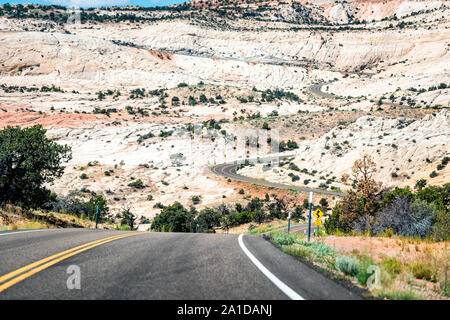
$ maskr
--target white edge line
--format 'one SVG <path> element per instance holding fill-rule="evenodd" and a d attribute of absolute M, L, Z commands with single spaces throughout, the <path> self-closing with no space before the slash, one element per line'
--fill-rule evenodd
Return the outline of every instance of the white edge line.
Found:
<path fill-rule="evenodd" d="M 238 238 L 238 242 L 242 250 L 263 274 L 271 281 L 285 294 L 292 300 L 306 300 L 298 294 L 288 286 L 279 279 L 265 267 L 262 264 L 245 246 L 243 240 L 243 233 Z"/>
<path fill-rule="evenodd" d="M 36 232 L 48 230 L 49 229 L 41 229 L 37 230 L 23 231 L 14 232 L 10 232 L 0 233 L 0 236 L 11 235 L 19 234 L 24 233 Z"/>

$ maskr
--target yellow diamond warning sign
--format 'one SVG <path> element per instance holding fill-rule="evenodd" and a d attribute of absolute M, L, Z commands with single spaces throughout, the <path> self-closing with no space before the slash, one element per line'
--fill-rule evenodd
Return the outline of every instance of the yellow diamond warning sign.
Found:
<path fill-rule="evenodd" d="M 323 212 L 319 209 L 318 209 L 314 211 L 313 214 L 317 219 L 319 219 L 323 216 Z"/>

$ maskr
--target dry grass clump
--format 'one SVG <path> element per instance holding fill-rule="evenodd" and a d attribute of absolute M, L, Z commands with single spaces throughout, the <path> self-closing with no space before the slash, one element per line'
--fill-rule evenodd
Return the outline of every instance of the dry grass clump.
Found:
<path fill-rule="evenodd" d="M 449 299 L 448 282 L 448 269 L 450 260 L 449 241 L 443 242 L 436 242 L 414 238 L 407 238 L 394 236 L 390 238 L 384 237 L 344 236 L 328 236 L 320 240 L 341 253 L 359 258 L 363 256 L 369 257 L 380 267 L 382 288 L 374 292 L 377 296 L 395 299 L 400 298 L 416 298 L 421 297 L 425 299 Z"/>
<path fill-rule="evenodd" d="M 69 214 L 50 212 L 45 212 L 37 210 L 26 210 L 20 207 L 7 204 L 0 208 L 0 230 L 36 229 L 59 228 L 95 228 L 95 222 Z M 99 228 L 108 229 L 115 227 L 113 225 L 105 224 L 99 224 Z"/>

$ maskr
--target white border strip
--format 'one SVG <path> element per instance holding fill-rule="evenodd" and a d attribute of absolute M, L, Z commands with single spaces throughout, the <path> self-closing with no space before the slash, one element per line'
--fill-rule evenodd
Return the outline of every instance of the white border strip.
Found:
<path fill-rule="evenodd" d="M 24 233 L 36 232 L 48 230 L 49 229 L 41 229 L 37 230 L 23 231 L 14 232 L 10 232 L 0 233 L 0 236 L 11 235 L 19 234 Z"/>
<path fill-rule="evenodd" d="M 292 300 L 306 300 L 298 294 L 279 279 L 265 267 L 262 264 L 245 246 L 243 242 L 243 233 L 238 238 L 238 242 L 241 248 L 244 252 L 249 258 L 264 275 L 271 281 L 285 294 Z"/>

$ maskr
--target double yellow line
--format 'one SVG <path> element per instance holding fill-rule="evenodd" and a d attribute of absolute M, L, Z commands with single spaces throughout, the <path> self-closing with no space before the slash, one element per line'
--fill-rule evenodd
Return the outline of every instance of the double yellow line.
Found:
<path fill-rule="evenodd" d="M 61 261 L 69 258 L 75 255 L 106 243 L 116 240 L 141 234 L 145 234 L 148 232 L 136 232 L 132 233 L 128 233 L 101 239 L 84 244 L 62 252 L 53 255 L 28 265 L 11 272 L 0 277 L 0 293 L 10 287 L 49 267 Z"/>

